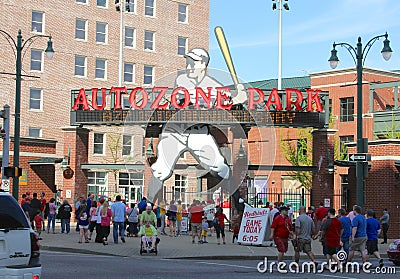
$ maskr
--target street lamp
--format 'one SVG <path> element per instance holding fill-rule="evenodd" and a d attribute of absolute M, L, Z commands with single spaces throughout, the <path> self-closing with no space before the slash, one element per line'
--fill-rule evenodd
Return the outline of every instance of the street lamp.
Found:
<path fill-rule="evenodd" d="M 24 47 L 28 45 L 28 47 L 38 38 L 44 37 L 49 39 L 47 43 L 47 47 L 45 51 L 47 57 L 51 60 L 54 56 L 54 50 L 52 44 L 53 44 L 51 35 L 39 34 L 34 35 L 23 41 L 21 32 L 20 28 L 18 31 L 17 40 L 16 42 L 11 35 L 5 31 L 0 29 L 0 33 L 4 35 L 11 45 L 16 51 L 16 74 L 15 72 L 16 80 L 15 107 L 15 114 L 14 137 L 14 144 L 13 167 L 19 167 L 20 151 L 20 113 L 21 93 L 22 67 L 22 51 Z M 12 193 L 14 198 L 18 200 L 19 181 L 19 177 L 13 177 L 13 186 Z"/>
<path fill-rule="evenodd" d="M 381 52 L 383 57 L 386 61 L 390 59 L 392 52 L 388 38 L 387 32 L 383 35 L 376 36 L 369 40 L 363 49 L 361 41 L 361 37 L 358 37 L 358 42 L 356 48 L 347 43 L 333 43 L 333 48 L 331 51 L 331 56 L 328 60 L 332 69 L 336 68 L 339 61 L 335 47 L 340 46 L 345 47 L 351 55 L 356 65 L 357 73 L 357 149 L 357 153 L 368 153 L 368 148 L 367 139 L 363 140 L 362 133 L 362 79 L 363 65 L 370 49 L 375 42 L 381 38 L 386 38 L 383 42 L 383 48 Z M 357 193 L 357 204 L 363 208 L 364 206 L 364 179 L 368 168 L 367 162 L 358 162 L 357 160 L 356 165 Z"/>
<path fill-rule="evenodd" d="M 282 10 L 284 9 L 288 11 L 289 10 L 289 6 L 287 2 L 289 0 L 272 0 L 273 4 L 272 9 L 274 10 L 278 9 L 279 11 L 279 24 L 278 45 L 279 43 L 278 50 L 278 90 L 282 90 Z M 285 2 L 283 5 L 283 1 Z"/>

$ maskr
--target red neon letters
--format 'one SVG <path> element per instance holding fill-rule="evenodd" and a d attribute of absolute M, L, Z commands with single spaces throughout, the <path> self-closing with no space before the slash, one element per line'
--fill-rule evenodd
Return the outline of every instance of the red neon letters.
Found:
<path fill-rule="evenodd" d="M 169 105 L 177 109 L 183 109 L 192 105 L 196 109 L 200 109 L 200 103 L 206 104 L 208 108 L 212 108 L 212 90 L 216 90 L 215 108 L 230 110 L 233 104 L 229 101 L 230 91 L 230 87 L 207 87 L 207 93 L 203 88 L 195 87 L 195 104 L 191 104 L 191 94 L 187 88 L 183 87 L 177 87 L 168 93 L 168 87 L 153 87 L 152 92 L 154 101 L 150 105 L 150 109 L 167 109 Z M 265 95 L 264 91 L 258 88 L 247 88 L 248 100 L 248 110 L 255 110 L 257 105 L 265 110 L 271 110 L 271 105 L 273 110 L 279 111 L 283 110 L 282 101 L 282 97 L 276 88 L 272 89 L 265 103 Z M 129 94 L 129 102 L 132 109 L 142 109 L 146 108 L 149 102 L 149 94 L 144 87 L 135 87 Z M 302 92 L 296 89 L 289 88 L 285 90 L 286 92 L 286 111 L 303 111 L 302 102 L 305 101 Z M 306 112 L 316 111 L 322 113 L 323 109 L 319 96 L 320 90 L 307 89 L 307 103 Z M 101 88 L 101 104 L 97 104 L 99 88 L 91 88 L 91 107 L 95 110 L 104 110 L 106 106 L 106 88 Z M 89 104 L 85 89 L 80 89 L 71 110 L 90 110 Z M 117 110 L 122 109 L 121 100 L 123 95 L 128 93 L 126 87 L 112 87 L 109 94 L 114 94 L 114 100 L 113 109 Z"/>

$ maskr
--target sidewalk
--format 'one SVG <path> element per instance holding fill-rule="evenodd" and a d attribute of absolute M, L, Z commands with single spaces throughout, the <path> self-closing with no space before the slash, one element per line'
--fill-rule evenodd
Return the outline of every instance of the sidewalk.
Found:
<path fill-rule="evenodd" d="M 273 247 L 265 247 L 238 245 L 237 243 L 232 244 L 232 232 L 226 232 L 227 245 L 217 245 L 215 233 L 212 237 L 207 237 L 208 244 L 196 244 L 192 244 L 191 237 L 187 235 L 175 237 L 163 236 L 159 236 L 161 240 L 158 249 L 158 257 L 168 259 L 244 259 L 262 259 L 265 257 L 272 259 L 277 259 L 277 250 Z M 78 244 L 79 234 L 75 230 L 75 223 L 71 223 L 71 232 L 68 234 L 61 234 L 59 222 L 56 226 L 56 234 L 43 232 L 41 236 L 44 239 L 40 241 L 41 249 L 54 251 L 104 255 L 110 255 L 128 257 L 139 256 L 140 239 L 133 237 L 125 237 L 127 243 L 123 243 L 119 240 L 118 244 L 113 244 L 112 231 L 112 226 L 107 247 L 100 243 L 94 243 L 95 231 L 90 243 Z M 312 242 L 312 250 L 317 259 L 323 259 L 322 246 L 318 240 Z M 285 256 L 286 259 L 292 259 L 294 255 L 293 247 L 289 243 L 289 248 Z M 383 245 L 379 244 L 379 250 L 383 258 L 387 257 L 386 253 L 387 245 Z M 301 252 L 301 259 L 308 259 L 305 254 Z"/>

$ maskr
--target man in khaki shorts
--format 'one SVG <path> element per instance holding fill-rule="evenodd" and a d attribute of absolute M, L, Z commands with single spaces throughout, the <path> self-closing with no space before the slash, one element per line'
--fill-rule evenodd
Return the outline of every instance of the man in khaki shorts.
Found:
<path fill-rule="evenodd" d="M 196 235 L 197 235 L 199 245 L 201 242 L 202 220 L 202 219 L 204 212 L 203 207 L 200 206 L 200 201 L 196 200 L 195 205 L 191 207 L 189 212 L 190 214 L 190 218 L 192 234 L 192 242 L 194 245 Z"/>
<path fill-rule="evenodd" d="M 300 257 L 300 252 L 306 253 L 311 260 L 316 264 L 314 255 L 311 250 L 311 243 L 315 228 L 313 220 L 306 213 L 306 206 L 301 206 L 299 210 L 300 215 L 296 218 L 295 225 L 295 238 L 293 242 L 295 251 L 295 260 L 298 264 Z"/>
<path fill-rule="evenodd" d="M 367 260 L 367 257 L 365 251 L 366 244 L 367 240 L 366 227 L 366 221 L 365 217 L 361 214 L 361 207 L 359 206 L 355 206 L 354 205 L 353 210 L 355 216 L 353 220 L 352 221 L 352 241 L 350 247 L 350 251 L 348 259 L 349 262 L 351 262 L 354 255 L 354 251 L 360 251 L 362 258 L 364 264 Z"/>

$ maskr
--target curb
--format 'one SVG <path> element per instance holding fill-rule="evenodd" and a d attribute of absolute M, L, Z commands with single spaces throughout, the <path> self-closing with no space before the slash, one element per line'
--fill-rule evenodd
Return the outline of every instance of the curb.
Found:
<path fill-rule="evenodd" d="M 89 250 L 74 248 L 59 247 L 45 246 L 41 245 L 40 248 L 40 250 L 49 251 L 61 252 L 74 253 L 83 254 L 94 255 L 113 256 L 120 257 L 124 257 L 126 256 L 111 254 L 113 253 L 99 252 Z"/>
<path fill-rule="evenodd" d="M 243 255 L 210 255 L 208 256 L 188 256 L 166 257 L 160 257 L 161 259 L 180 260 L 263 260 L 266 256 L 268 259 L 277 260 L 277 255 L 267 256 L 269 255 L 247 255 L 249 256 Z M 102 252 L 98 252 L 89 250 L 74 248 L 59 247 L 45 246 L 41 246 L 41 250 L 50 251 L 62 252 L 83 254 L 92 255 L 114 256 L 117 257 L 132 257 L 137 255 L 128 256 L 118 255 L 110 253 Z M 322 255 L 315 255 L 315 258 L 321 260 L 321 259 L 325 261 L 326 257 Z M 308 260 L 309 258 L 305 255 L 300 255 L 300 260 Z M 294 256 L 284 256 L 283 260 L 292 260 Z M 387 254 L 382 252 L 381 257 L 387 259 Z"/>

